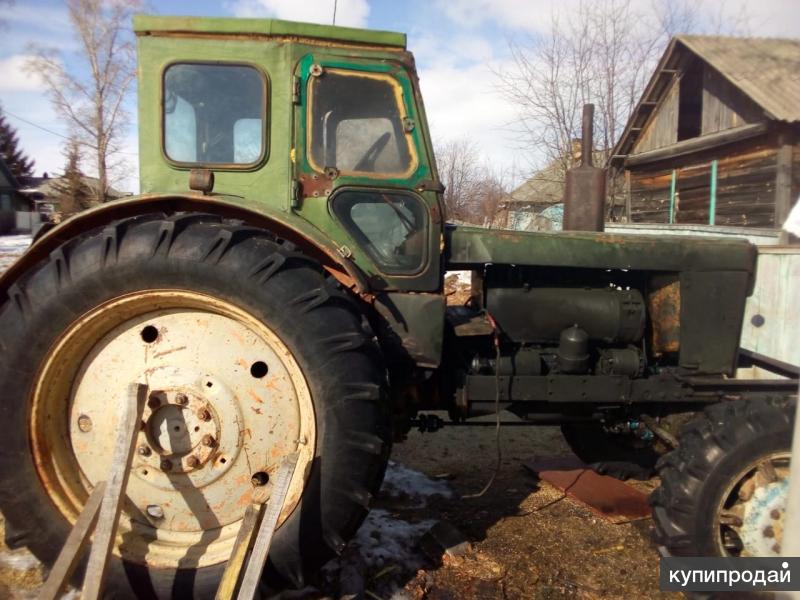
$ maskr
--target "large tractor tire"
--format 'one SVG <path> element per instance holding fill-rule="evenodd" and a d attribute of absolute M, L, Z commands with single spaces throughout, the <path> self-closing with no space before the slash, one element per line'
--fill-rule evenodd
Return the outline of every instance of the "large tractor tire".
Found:
<path fill-rule="evenodd" d="M 785 397 L 766 400 L 736 400 L 711 406 L 689 423 L 682 432 L 678 449 L 664 456 L 658 465 L 662 485 L 651 496 L 657 542 L 674 556 L 780 556 L 788 491 L 793 422 L 796 403 Z"/>
<path fill-rule="evenodd" d="M 354 301 L 319 266 L 290 245 L 261 230 L 207 215 L 185 214 L 175 216 L 149 215 L 121 221 L 68 241 L 14 284 L 0 309 L 0 418 L 4 431 L 0 462 L 0 507 L 6 519 L 7 542 L 13 547 L 26 546 L 47 565 L 52 564 L 93 487 L 107 476 L 126 389 L 132 383 L 145 383 L 149 389 L 107 583 L 108 596 L 119 598 L 212 598 L 255 486 L 268 485 L 283 455 L 297 451 L 300 456 L 270 553 L 267 578 L 284 585 L 300 586 L 343 547 L 358 528 L 383 477 L 390 447 L 390 425 L 386 395 L 386 373 L 376 341 Z"/>

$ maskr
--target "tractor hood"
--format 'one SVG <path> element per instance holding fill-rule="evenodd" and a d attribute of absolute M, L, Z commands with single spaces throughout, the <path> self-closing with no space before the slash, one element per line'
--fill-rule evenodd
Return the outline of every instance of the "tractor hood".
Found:
<path fill-rule="evenodd" d="M 469 269 L 488 263 L 540 266 L 661 271 L 746 271 L 753 277 L 757 254 L 755 246 L 744 240 L 681 236 L 659 237 L 655 236 L 588 232 L 532 232 L 497 230 L 474 227 L 450 226 L 446 229 L 446 257 L 448 270 Z"/>

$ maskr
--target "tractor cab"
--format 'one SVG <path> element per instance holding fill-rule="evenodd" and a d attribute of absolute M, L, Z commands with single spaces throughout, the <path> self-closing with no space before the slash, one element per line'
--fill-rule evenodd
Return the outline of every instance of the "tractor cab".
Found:
<path fill-rule="evenodd" d="M 200 171 L 214 173 L 213 195 L 277 220 L 315 245 L 328 248 L 356 267 L 374 289 L 436 292 L 441 286 L 439 251 L 442 232 L 441 204 L 430 141 L 412 56 L 406 51 L 404 34 L 258 19 L 204 19 L 140 16 L 134 20 L 139 52 L 140 162 L 142 192 L 188 193 L 190 173 Z"/>

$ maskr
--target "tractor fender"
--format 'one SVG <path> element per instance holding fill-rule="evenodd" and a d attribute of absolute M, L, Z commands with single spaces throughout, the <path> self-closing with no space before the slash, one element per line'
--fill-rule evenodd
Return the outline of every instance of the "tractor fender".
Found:
<path fill-rule="evenodd" d="M 20 276 L 37 263 L 45 258 L 61 244 L 85 231 L 99 227 L 117 220 L 154 212 L 173 214 L 180 212 L 203 212 L 241 220 L 253 226 L 262 227 L 279 237 L 293 243 L 302 251 L 316 260 L 339 281 L 365 299 L 371 299 L 367 279 L 363 273 L 353 262 L 339 254 L 334 243 L 319 236 L 312 237 L 310 225 L 304 230 L 283 216 L 258 210 L 236 203 L 241 198 L 218 195 L 182 194 L 147 194 L 108 202 L 75 215 L 49 230 L 35 241 L 28 249 L 0 278 L 0 297 L 4 297 Z"/>

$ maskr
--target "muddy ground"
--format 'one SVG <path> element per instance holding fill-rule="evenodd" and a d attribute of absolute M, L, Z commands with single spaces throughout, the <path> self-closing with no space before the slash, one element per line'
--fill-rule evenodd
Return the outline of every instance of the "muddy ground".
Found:
<path fill-rule="evenodd" d="M 396 486 L 388 489 L 377 499 L 375 516 L 338 564 L 331 565 L 315 589 L 307 589 L 304 598 L 336 597 L 360 587 L 364 598 L 453 600 L 465 598 L 495 599 L 550 598 L 656 598 L 668 595 L 658 592 L 658 554 L 650 539 L 651 523 L 649 519 L 614 526 L 563 495 L 559 490 L 534 478 L 522 464 L 534 458 L 569 452 L 557 427 L 510 427 L 502 431 L 503 462 L 492 488 L 480 499 L 460 499 L 461 495 L 479 492 L 496 465 L 493 427 L 452 427 L 432 434 L 412 432 L 406 442 L 394 446 L 392 460 L 429 476 L 433 484 L 450 489 L 450 497 L 418 490 L 420 483 L 412 481 L 407 494 L 398 494 Z M 41 569 L 28 554 L 0 550 L 0 598 L 33 598 L 41 579 Z M 420 547 L 419 538 L 435 520 L 444 520 L 460 530 L 472 545 L 465 557 L 432 560 Z M 365 554 L 357 542 L 366 538 L 375 547 L 389 550 L 380 560 L 352 554 Z M 656 481 L 634 483 L 642 489 L 651 489 Z M 407 530 L 395 537 L 398 522 Z M 404 484 L 396 476 L 398 465 L 393 466 L 395 483 Z"/>
<path fill-rule="evenodd" d="M 450 427 L 434 433 L 411 432 L 405 442 L 394 446 L 386 483 L 368 520 L 340 559 L 326 567 L 320 580 L 295 597 L 315 598 L 338 597 L 355 591 L 360 598 L 405 600 L 583 598 L 655 598 L 669 595 L 658 592 L 658 554 L 651 540 L 651 519 L 616 525 L 602 519 L 550 485 L 535 478 L 522 464 L 538 457 L 570 453 L 557 427 L 508 427 L 501 431 L 502 463 L 493 486 L 481 498 L 461 499 L 480 490 L 495 469 L 494 427 Z M 34 599 L 42 580 L 42 568 L 26 550 L 9 551 L 0 541 L 0 598 Z M 469 543 L 469 549 L 461 557 L 443 557 L 422 540 L 426 531 L 439 520 L 453 525 Z M 0 239 L 0 272 L 24 249 L 27 241 L 18 237 Z M 463 304 L 468 295 L 463 277 L 449 279 L 450 303 Z M 658 483 L 654 480 L 632 484 L 647 492 Z M 503 419 L 516 420 L 507 413 Z"/>

